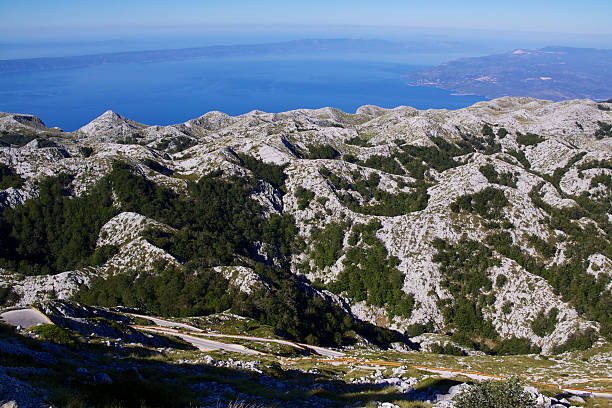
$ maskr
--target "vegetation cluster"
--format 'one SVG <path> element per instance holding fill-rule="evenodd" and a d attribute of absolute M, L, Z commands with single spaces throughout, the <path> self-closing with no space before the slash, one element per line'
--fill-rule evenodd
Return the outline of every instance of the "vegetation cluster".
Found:
<path fill-rule="evenodd" d="M 378 221 L 374 220 L 367 224 L 354 224 L 351 229 L 351 233 L 348 239 L 349 246 L 343 264 L 343 268 L 336 280 L 329 285 L 330 290 L 336 293 L 345 293 L 356 302 L 364 301 L 369 305 L 373 305 L 385 308 L 389 317 L 397 316 L 410 317 L 414 304 L 414 296 L 407 294 L 402 290 L 404 279 L 402 274 L 397 268 L 400 262 L 397 257 L 389 255 L 382 241 L 376 237 L 376 231 L 382 227 Z M 335 230 L 343 226 L 333 226 Z M 315 243 L 315 261 L 317 256 Z M 346 226 L 342 229 L 349 230 Z"/>
<path fill-rule="evenodd" d="M 457 395 L 453 400 L 455 407 L 460 408 L 536 408 L 538 405 L 534 397 L 524 389 L 524 385 L 516 376 L 509 379 L 501 381 L 488 381 L 477 383 L 471 386 L 466 390 Z"/>
<path fill-rule="evenodd" d="M 391 193 L 378 187 L 380 182 L 380 176 L 376 173 L 372 173 L 366 178 L 358 171 L 352 172 L 353 182 L 341 176 L 335 174 L 325 167 L 320 170 L 321 175 L 327 179 L 334 188 L 334 192 L 342 203 L 353 212 L 370 215 L 389 216 L 397 216 L 425 209 L 429 198 L 427 191 L 428 184 L 422 182 L 415 183 L 413 192 L 403 192 Z M 358 192 L 358 197 L 352 192 Z"/>
<path fill-rule="evenodd" d="M 180 196 L 145 179 L 128 166 L 117 162 L 111 174 L 114 192 L 123 210 L 137 212 L 171 226 L 177 231 L 172 233 L 151 229 L 144 235 L 155 245 L 166 250 L 183 264 L 178 268 L 167 265 L 158 265 L 157 270 L 150 273 L 133 272 L 114 276 L 107 279 L 94 279 L 90 288 L 79 292 L 77 299 L 86 303 L 105 305 L 121 304 L 146 310 L 158 315 L 189 316 L 220 312 L 228 309 L 271 326 L 289 338 L 314 344 L 349 344 L 357 333 L 379 344 L 387 344 L 392 339 L 397 339 L 398 334 L 355 321 L 336 306 L 311 291 L 304 282 L 289 271 L 289 260 L 292 253 L 301 251 L 294 219 L 287 215 L 275 215 L 263 216 L 263 207 L 250 197 L 261 179 L 282 189 L 285 176 L 280 166 L 268 165 L 249 157 L 240 157 L 255 175 L 249 180 L 234 178 L 222 178 L 219 171 L 202 177 L 198 182 L 188 182 L 187 196 Z M 233 289 L 225 279 L 212 267 L 233 265 L 250 267 L 264 280 L 270 289 L 263 288 L 248 296 Z M 264 258 L 258 248 L 265 248 Z"/>
<path fill-rule="evenodd" d="M 20 188 L 24 184 L 25 180 L 20 176 L 16 172 L 12 167 L 0 163 L 0 190 L 4 190 L 10 188 Z"/>

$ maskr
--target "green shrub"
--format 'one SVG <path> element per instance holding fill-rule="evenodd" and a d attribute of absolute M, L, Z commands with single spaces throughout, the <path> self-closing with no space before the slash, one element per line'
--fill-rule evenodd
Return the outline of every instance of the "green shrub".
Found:
<path fill-rule="evenodd" d="M 368 224 L 354 224 L 350 241 L 356 244 L 361 237 L 362 243 L 358 246 L 352 246 L 346 252 L 346 257 L 343 262 L 344 268 L 335 281 L 330 284 L 330 290 L 336 293 L 346 292 L 349 297 L 355 301 L 366 301 L 366 303 L 386 308 L 389 316 L 399 315 L 409 317 L 414 306 L 414 298 L 412 294 L 407 294 L 402 290 L 404 278 L 402 274 L 397 268 L 400 259 L 389 255 L 383 243 L 375 236 L 375 232 L 381 227 L 379 221 L 373 221 Z"/>
<path fill-rule="evenodd" d="M 485 123 L 482 128 L 482 132 L 483 136 L 488 137 L 495 137 L 495 134 L 493 130 L 490 125 Z"/>
<path fill-rule="evenodd" d="M 499 260 L 495 259 L 491 250 L 481 243 L 462 237 L 458 243 L 452 244 L 438 238 L 434 240 L 433 245 L 437 251 L 432 260 L 439 263 L 442 277 L 442 285 L 448 289 L 453 296 L 454 301 L 443 300 L 439 301 L 439 306 L 442 310 L 446 322 L 457 329 L 457 342 L 471 347 L 478 346 L 473 344 L 472 339 L 483 338 L 495 339 L 498 335 L 490 322 L 485 319 L 482 313 L 482 308 L 486 305 L 487 300 L 483 293 L 492 289 L 492 283 L 487 274 L 489 268 L 499 264 Z"/>
<path fill-rule="evenodd" d="M 146 165 L 146 166 L 153 170 L 157 172 L 168 176 L 173 174 L 173 171 L 160 163 L 154 160 L 147 158 L 142 162 Z"/>
<path fill-rule="evenodd" d="M 541 177 L 552 184 L 556 188 L 560 195 L 564 195 L 564 193 L 560 187 L 560 183 L 565 174 L 569 171 L 571 167 L 583 158 L 586 154 L 586 152 L 581 152 L 572 157 L 565 166 L 556 168 L 551 176 L 547 174 L 540 174 Z"/>
<path fill-rule="evenodd" d="M 365 162 L 360 162 L 361 165 L 383 171 L 387 173 L 398 175 L 404 175 L 405 173 L 401 166 L 395 159 L 393 156 L 387 156 L 373 155 L 368 158 Z"/>
<path fill-rule="evenodd" d="M 516 188 L 517 182 L 517 176 L 511 173 L 507 172 L 498 173 L 495 168 L 495 166 L 491 164 L 486 165 L 482 166 L 478 169 L 487 179 L 491 183 L 508 186 L 511 187 Z"/>
<path fill-rule="evenodd" d="M 612 342 L 612 322 L 602 322 L 600 328 L 600 335 L 610 342 Z"/>
<path fill-rule="evenodd" d="M 119 248 L 114 245 L 106 245 L 96 248 L 96 249 L 90 258 L 90 265 L 94 266 L 98 266 L 102 265 L 107 262 L 110 258 L 119 252 Z"/>
<path fill-rule="evenodd" d="M 401 340 L 402 336 L 398 333 L 354 320 L 341 309 L 320 296 L 316 295 L 305 286 L 303 281 L 288 270 L 256 263 L 253 271 L 266 280 L 268 288 L 255 290 L 249 295 L 232 288 L 224 277 L 213 269 L 198 267 L 192 264 L 181 267 L 161 267 L 150 273 L 131 272 L 114 275 L 106 279 L 98 277 L 92 279 L 89 289 L 83 286 L 74 299 L 80 302 L 104 306 L 124 306 L 141 309 L 158 316 L 199 316 L 229 310 L 239 315 L 252 318 L 265 325 L 273 327 L 278 335 L 291 339 L 316 345 L 351 345 L 356 333 L 381 346 L 385 346 L 392 342 Z"/>
<path fill-rule="evenodd" d="M 315 196 L 315 193 L 301 186 L 298 186 L 295 192 L 295 197 L 296 195 L 299 210 L 303 210 L 308 207 L 308 206 Z"/>
<path fill-rule="evenodd" d="M 592 329 L 590 328 L 583 331 L 578 331 L 574 333 L 569 337 L 565 343 L 558 345 L 553 348 L 553 353 L 560 354 L 568 351 L 579 350 L 585 350 L 590 348 L 598 338 L 597 333 Z"/>
<path fill-rule="evenodd" d="M 502 274 L 499 274 L 496 279 L 496 287 L 501 288 L 505 285 L 508 279 L 507 279 L 506 275 Z"/>
<path fill-rule="evenodd" d="M 0 307 L 11 306 L 19 301 L 19 296 L 12 287 L 8 287 L 0 286 Z"/>
<path fill-rule="evenodd" d="M 612 188 L 612 176 L 609 174 L 599 174 L 594 177 L 591 180 L 590 184 L 590 188 L 592 188 L 596 187 L 600 184 L 606 187 L 611 188 Z"/>
<path fill-rule="evenodd" d="M 372 147 L 372 146 L 367 140 L 363 139 L 359 136 L 355 136 L 345 141 L 346 144 L 358 146 L 363 147 Z"/>
<path fill-rule="evenodd" d="M 316 266 L 320 269 L 333 265 L 342 254 L 344 238 L 348 225 L 339 223 L 329 223 L 324 229 L 313 233 L 313 245 L 312 258 Z"/>
<path fill-rule="evenodd" d="M 535 398 L 524 389 L 524 384 L 516 377 L 512 377 L 508 379 L 500 381 L 487 381 L 474 384 L 469 388 L 463 392 L 455 396 L 453 400 L 456 408 L 536 408 L 536 403 Z"/>
<path fill-rule="evenodd" d="M 446 343 L 445 345 L 441 345 L 437 343 L 433 343 L 435 344 L 430 345 L 430 352 L 436 354 L 441 354 L 457 356 L 463 356 L 467 355 L 462 349 L 456 346 L 451 343 Z"/>
<path fill-rule="evenodd" d="M 394 216 L 404 215 L 409 213 L 422 210 L 426 208 L 429 197 L 425 188 L 420 188 L 413 192 L 409 193 L 405 192 L 400 192 L 396 194 L 389 193 L 383 190 L 374 190 L 379 202 L 371 204 L 361 204 L 349 193 L 340 195 L 341 201 L 352 211 L 363 214 L 372 215 L 393 217 Z"/>
<path fill-rule="evenodd" d="M 545 313 L 543 309 L 539 312 L 535 319 L 531 323 L 531 327 L 534 333 L 540 337 L 544 337 L 552 333 L 555 329 L 557 323 L 558 309 L 553 307 L 548 313 L 549 314 Z"/>
<path fill-rule="evenodd" d="M 488 164 L 480 167 L 479 170 L 482 175 L 485 176 L 490 183 L 495 183 L 498 181 L 496 181 L 499 175 L 495 168 L 493 164 Z"/>
<path fill-rule="evenodd" d="M 476 151 L 481 152 L 486 155 L 490 155 L 501 151 L 501 144 L 495 141 L 495 135 L 492 129 L 483 128 L 483 137 L 478 137 L 470 134 L 466 134 L 460 131 L 461 140 L 456 143 L 459 148 L 459 153 L 453 153 L 453 155 L 461 155 Z M 436 138 L 433 138 L 434 142 L 440 147 L 440 143 L 436 142 Z"/>
<path fill-rule="evenodd" d="M 343 155 L 343 160 L 349 163 L 357 163 L 359 160 L 353 155 L 348 153 Z"/>
<path fill-rule="evenodd" d="M 402 164 L 412 162 L 417 159 L 417 163 L 424 162 L 435 169 L 440 172 L 459 166 L 461 164 L 454 159 L 453 156 L 461 155 L 463 152 L 458 148 L 440 138 L 440 140 L 436 140 L 440 146 L 428 146 L 402 145 L 401 148 L 404 152 L 397 155 L 398 158 Z"/>
<path fill-rule="evenodd" d="M 168 141 L 167 147 L 171 145 L 173 147 L 167 152 L 171 153 L 175 153 L 183 151 L 197 144 L 198 143 L 194 140 L 185 136 L 179 135 L 181 136 L 172 137 L 172 139 Z"/>
<path fill-rule="evenodd" d="M 231 307 L 230 294 L 228 290 L 228 281 L 220 274 L 208 269 L 195 271 L 191 268 L 165 268 L 154 273 L 144 273 L 139 274 L 128 272 L 111 276 L 106 279 L 99 277 L 93 278 L 88 288 L 83 288 L 77 293 L 76 298 L 79 302 L 109 307 L 119 305 L 135 308 L 142 308 L 156 315 L 171 316 L 183 316 L 209 314 L 223 311 Z"/>
<path fill-rule="evenodd" d="M 335 148 L 330 145 L 326 144 L 322 145 L 316 145 L 310 144 L 306 146 L 309 152 L 306 155 L 308 159 L 334 159 L 339 158 L 340 154 Z"/>
<path fill-rule="evenodd" d="M 0 146 L 8 147 L 13 146 L 21 147 L 27 144 L 38 137 L 36 133 L 27 134 L 23 133 L 13 133 L 12 131 L 2 130 L 0 132 Z"/>
<path fill-rule="evenodd" d="M 1 163 L 0 164 L 0 190 L 11 188 L 19 188 L 23 185 L 25 181 L 22 177 L 17 174 L 13 168 Z"/>
<path fill-rule="evenodd" d="M 610 279 L 601 275 L 597 278 L 587 272 L 590 256 L 597 253 L 612 254 L 612 225 L 607 218 L 612 209 L 612 201 L 609 196 L 605 199 L 592 199 L 584 195 L 571 197 L 580 205 L 562 209 L 555 208 L 545 203 L 538 194 L 543 182 L 532 190 L 529 195 L 535 205 L 547 212 L 550 218 L 550 228 L 560 230 L 567 234 L 566 244 L 566 255 L 568 260 L 562 264 L 546 267 L 533 258 L 514 247 L 496 248 L 497 251 L 516 261 L 529 271 L 542 277 L 583 315 L 591 320 L 595 320 L 604 325 L 612 323 L 612 319 L 609 312 L 612 308 L 612 295 L 608 287 Z M 590 161 L 579 166 L 580 170 L 591 168 L 612 166 L 607 161 Z M 596 221 L 599 229 L 591 223 L 582 228 L 574 221 L 583 217 L 588 217 Z"/>
<path fill-rule="evenodd" d="M 30 329 L 30 331 L 38 335 L 43 339 L 47 341 L 59 344 L 66 345 L 75 345 L 76 342 L 72 334 L 67 330 L 59 326 L 52 324 L 44 324 L 42 325 L 36 326 Z"/>
<path fill-rule="evenodd" d="M 424 333 L 433 332 L 434 332 L 434 328 L 430 321 L 428 325 L 417 323 L 410 325 L 406 328 L 405 332 L 408 337 L 413 337 L 418 336 Z"/>
<path fill-rule="evenodd" d="M 550 258 L 554 256 L 556 252 L 556 245 L 549 243 L 536 235 L 529 235 L 528 240 L 541 255 L 546 258 Z"/>
<path fill-rule="evenodd" d="M 79 146 L 79 151 L 83 157 L 87 158 L 91 156 L 93 154 L 94 150 L 92 147 L 88 146 L 81 146 L 80 148 Z"/>
<path fill-rule="evenodd" d="M 274 187 L 278 189 L 281 189 L 287 176 L 284 172 L 284 170 L 288 165 L 278 165 L 271 163 L 266 163 L 251 156 L 244 154 L 238 154 L 237 156 L 240 160 L 240 164 L 246 168 L 252 171 L 256 179 L 261 179 L 267 181 Z"/>
<path fill-rule="evenodd" d="M 531 166 L 530 163 L 526 157 L 524 151 L 520 150 L 508 150 L 507 153 L 517 159 L 518 162 L 522 164 L 525 169 L 530 169 Z"/>
<path fill-rule="evenodd" d="M 523 338 L 511 337 L 511 338 L 502 340 L 494 349 L 495 354 L 508 355 L 514 355 L 535 354 L 540 352 L 541 350 L 539 347 L 532 344 L 529 339 Z"/>
<path fill-rule="evenodd" d="M 519 144 L 527 146 L 535 145 L 545 140 L 545 139 L 538 135 L 533 133 L 528 133 L 524 135 L 520 133 L 517 133 L 517 135 L 516 139 Z"/>
<path fill-rule="evenodd" d="M 140 317 L 131 317 L 131 320 L 132 324 L 137 325 L 146 326 L 155 325 L 155 322 L 146 318 Z"/>
<path fill-rule="evenodd" d="M 63 173 L 55 177 L 44 179 L 39 184 L 39 193 L 37 198 L 27 200 L 23 205 L 12 208 L 7 208 L 0 212 L 0 265 L 27 275 L 34 275 L 44 273 L 55 273 L 89 264 L 88 259 L 94 252 L 100 228 L 119 211 L 112 205 L 111 191 L 112 187 L 111 176 L 101 179 L 86 195 L 79 197 L 70 197 L 70 177 Z"/>
<path fill-rule="evenodd" d="M 352 211 L 363 214 L 371 215 L 396 216 L 405 214 L 426 208 L 429 198 L 427 191 L 428 185 L 423 182 L 417 183 L 414 192 L 399 192 L 394 194 L 378 188 L 381 177 L 373 172 L 368 178 L 363 178 L 359 172 L 354 172 L 353 177 L 356 180 L 352 183 L 348 180 L 333 173 L 328 169 L 324 167 L 320 170 L 320 174 L 328 180 L 334 187 L 335 193 L 342 203 Z M 351 193 L 351 191 L 356 191 L 362 196 L 364 203 L 360 203 Z M 378 201 L 369 205 L 370 200 Z M 340 192 L 337 190 L 347 190 L 347 192 Z"/>
<path fill-rule="evenodd" d="M 609 106 L 599 103 L 601 104 L 597 104 L 597 108 L 602 111 L 611 111 L 611 108 Z"/>
<path fill-rule="evenodd" d="M 612 125 L 601 121 L 597 121 L 598 128 L 595 133 L 595 137 L 599 140 L 604 139 L 602 138 L 612 137 Z"/>
<path fill-rule="evenodd" d="M 464 195 L 457 198 L 455 202 L 451 204 L 451 210 L 457 213 L 463 210 L 470 213 L 476 213 L 486 219 L 499 219 L 503 217 L 502 209 L 508 205 L 509 203 L 503 191 L 493 187 L 488 187 L 477 193 Z"/>

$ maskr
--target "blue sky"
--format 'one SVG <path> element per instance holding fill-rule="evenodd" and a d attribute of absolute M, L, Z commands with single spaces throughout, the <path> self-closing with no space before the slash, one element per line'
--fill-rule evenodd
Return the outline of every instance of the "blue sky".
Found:
<path fill-rule="evenodd" d="M 299 0 L 230 0 L 216 1 L 177 0 L 173 1 L 149 0 L 22 0 L 16 1 L 0 0 L 0 33 L 11 38 L 45 36 L 60 28 L 61 33 L 114 32 L 135 32 L 157 28 L 181 30 L 203 28 L 212 24 L 244 24 L 275 25 L 279 24 L 432 27 L 485 29 L 597 34 L 611 34 L 612 0 L 468 0 L 464 1 L 448 0 L 415 1 L 401 0 Z"/>

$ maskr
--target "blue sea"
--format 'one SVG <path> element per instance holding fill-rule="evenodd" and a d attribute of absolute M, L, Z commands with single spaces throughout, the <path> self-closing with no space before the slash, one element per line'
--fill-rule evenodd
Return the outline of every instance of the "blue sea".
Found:
<path fill-rule="evenodd" d="M 336 107 L 346 112 L 354 112 L 359 106 L 371 104 L 389 108 L 405 104 L 419 109 L 440 108 L 455 109 L 468 106 L 485 98 L 477 96 L 453 95 L 447 91 L 433 88 L 406 86 L 403 75 L 423 67 L 422 65 L 394 61 L 388 58 L 369 60 L 362 58 L 323 59 L 319 58 L 274 58 L 253 57 L 249 58 L 219 59 L 204 58 L 191 60 L 136 64 L 108 64 L 79 69 L 45 71 L 0 75 L 0 112 L 29 113 L 39 116 L 47 126 L 58 126 L 67 131 L 75 130 L 109 109 L 136 121 L 152 125 L 165 125 L 183 122 L 212 110 L 218 110 L 231 115 L 243 114 L 255 109 L 270 112 L 277 112 L 300 108 Z"/>

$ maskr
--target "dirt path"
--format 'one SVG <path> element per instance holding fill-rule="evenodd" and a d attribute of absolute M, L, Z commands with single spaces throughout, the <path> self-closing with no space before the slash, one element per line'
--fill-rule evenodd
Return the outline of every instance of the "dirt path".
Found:
<path fill-rule="evenodd" d="M 134 317 L 138 317 L 150 320 L 160 327 L 173 328 L 179 328 L 187 330 L 186 334 L 192 334 L 200 336 L 227 338 L 232 338 L 262 342 L 270 342 L 287 345 L 300 349 L 309 349 L 320 355 L 327 357 L 336 358 L 344 356 L 344 353 L 327 348 L 294 342 L 286 340 L 251 336 L 223 334 L 219 333 L 205 332 L 201 329 L 184 323 L 175 322 L 149 316 L 129 313 L 127 314 Z M 153 327 L 155 326 L 135 326 L 136 328 Z"/>
<path fill-rule="evenodd" d="M 286 362 L 308 361 L 332 364 L 353 364 L 379 366 L 390 366 L 395 367 L 404 366 L 437 373 L 446 373 L 456 375 L 462 375 L 477 380 L 502 379 L 506 376 L 483 373 L 472 371 L 427 366 L 388 361 L 365 361 L 343 358 L 344 353 L 326 348 L 288 341 L 288 340 L 205 332 L 201 329 L 189 325 L 143 315 L 130 314 L 130 315 L 147 319 L 152 321 L 159 326 L 133 326 L 134 328 L 177 336 L 203 350 L 223 350 L 247 354 L 265 354 L 247 348 L 243 346 L 202 339 L 202 336 L 224 338 L 232 338 L 289 345 L 297 348 L 310 349 L 325 357 L 331 357 L 327 359 L 304 358 L 300 359 L 281 359 Z M 612 399 L 612 392 L 607 392 L 590 389 L 565 386 L 558 384 L 543 383 L 528 381 L 532 384 L 556 388 L 562 391 L 581 396 L 590 395 L 602 398 Z M 593 381 L 612 381 L 612 378 L 592 378 L 581 380 L 574 383 L 587 383 Z"/>
<path fill-rule="evenodd" d="M 154 317 L 144 315 L 129 313 L 124 313 L 129 316 L 141 318 L 149 320 L 153 322 L 158 326 L 174 328 L 183 328 L 190 331 L 197 332 L 203 332 L 203 330 L 191 325 L 186 324 L 178 322 L 170 321 Z M 145 325 L 141 327 L 146 327 Z"/>
<path fill-rule="evenodd" d="M 205 351 L 221 350 L 238 353 L 253 355 L 258 355 L 264 353 L 249 349 L 241 345 L 219 342 L 205 339 L 170 328 L 153 326 L 131 326 L 140 330 L 145 331 L 162 334 L 168 334 L 179 338 L 195 346 L 200 350 Z"/>

